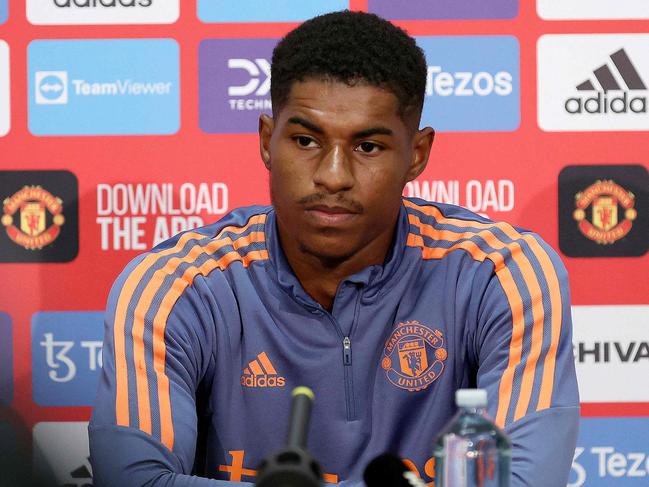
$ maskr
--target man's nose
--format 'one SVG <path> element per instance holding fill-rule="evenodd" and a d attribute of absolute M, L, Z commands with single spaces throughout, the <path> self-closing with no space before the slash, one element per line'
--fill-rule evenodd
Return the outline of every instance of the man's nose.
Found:
<path fill-rule="evenodd" d="M 313 177 L 315 184 L 327 190 L 328 192 L 333 193 L 349 189 L 354 185 L 354 178 L 350 158 L 345 149 L 339 145 L 333 145 L 324 155 L 319 162 Z"/>

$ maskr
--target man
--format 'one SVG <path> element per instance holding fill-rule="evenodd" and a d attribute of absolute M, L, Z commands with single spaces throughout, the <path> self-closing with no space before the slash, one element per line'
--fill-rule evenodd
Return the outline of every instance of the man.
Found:
<path fill-rule="evenodd" d="M 482 218 L 461 208 L 400 197 L 405 183 L 417 177 L 426 166 L 434 134 L 430 127 L 419 129 L 426 75 L 424 54 L 406 33 L 372 14 L 341 12 L 314 18 L 287 35 L 274 50 L 272 68 L 273 117 L 261 116 L 259 127 L 261 157 L 269 172 L 272 207 L 239 208 L 211 226 L 181 234 L 132 262 L 117 280 L 109 298 L 103 375 L 90 429 L 91 451 L 96 486 L 208 486 L 214 482 L 203 477 L 253 481 L 259 461 L 284 443 L 292 387 L 308 384 L 316 394 L 309 444 L 310 451 L 320 461 L 329 481 L 358 480 L 367 462 L 385 450 L 400 454 L 428 480 L 433 476 L 432 446 L 435 436 L 454 413 L 453 396 L 457 388 L 478 387 L 488 390 L 490 413 L 513 439 L 513 486 L 564 487 L 574 451 L 579 410 L 572 352 L 567 276 L 556 254 L 534 234 Z"/>

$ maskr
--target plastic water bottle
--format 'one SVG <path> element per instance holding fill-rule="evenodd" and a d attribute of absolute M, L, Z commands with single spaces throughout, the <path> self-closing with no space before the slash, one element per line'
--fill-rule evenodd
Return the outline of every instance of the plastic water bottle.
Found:
<path fill-rule="evenodd" d="M 440 434 L 436 440 L 433 453 L 435 457 L 435 487 L 509 487 L 511 474 L 511 442 L 502 430 L 500 430 L 486 414 L 487 398 L 486 389 L 462 389 L 456 391 L 456 403 L 459 410 Z"/>

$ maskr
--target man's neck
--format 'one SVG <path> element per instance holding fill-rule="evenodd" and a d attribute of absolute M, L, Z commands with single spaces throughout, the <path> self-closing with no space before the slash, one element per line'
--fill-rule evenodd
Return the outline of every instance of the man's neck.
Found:
<path fill-rule="evenodd" d="M 280 227 L 279 234 L 281 244 L 289 264 L 305 291 L 324 308 L 331 311 L 339 284 L 346 278 L 372 265 L 383 265 L 391 245 L 395 229 L 388 234 L 382 236 L 369 243 L 353 255 L 347 258 L 336 261 L 317 256 L 305 249 L 300 247 L 299 243 L 294 239 L 284 235 Z"/>

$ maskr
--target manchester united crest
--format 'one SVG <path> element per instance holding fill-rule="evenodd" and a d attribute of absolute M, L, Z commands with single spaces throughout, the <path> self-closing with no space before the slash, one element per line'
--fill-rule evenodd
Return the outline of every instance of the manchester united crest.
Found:
<path fill-rule="evenodd" d="M 41 249 L 56 240 L 60 233 L 61 227 L 65 222 L 65 218 L 63 214 L 63 201 L 40 186 L 25 186 L 3 201 L 3 213 L 1 221 L 10 239 L 17 244 L 26 249 Z"/>
<path fill-rule="evenodd" d="M 635 164 L 612 164 L 608 165 L 570 165 L 563 168 L 558 175 L 558 201 L 559 247 L 564 254 L 571 257 L 635 257 L 644 255 L 649 249 L 649 173 L 646 166 Z"/>
<path fill-rule="evenodd" d="M 388 380 L 397 387 L 411 391 L 418 391 L 426 388 L 440 376 L 444 369 L 444 362 L 447 357 L 447 352 L 444 346 L 444 338 L 442 333 L 439 329 L 434 330 L 416 321 L 409 321 L 397 325 L 385 343 L 381 366 L 386 372 Z"/>
<path fill-rule="evenodd" d="M 575 204 L 576 208 L 573 213 L 573 218 L 577 221 L 580 232 L 587 238 L 599 244 L 611 244 L 624 237 L 629 233 L 637 216 L 637 212 L 635 208 L 635 195 L 612 180 L 597 180 L 595 183 L 575 195 Z"/>
<path fill-rule="evenodd" d="M 78 181 L 76 175 L 66 170 L 0 170 L 0 262 L 68 262 L 76 258 L 79 250 L 79 202 Z"/>

